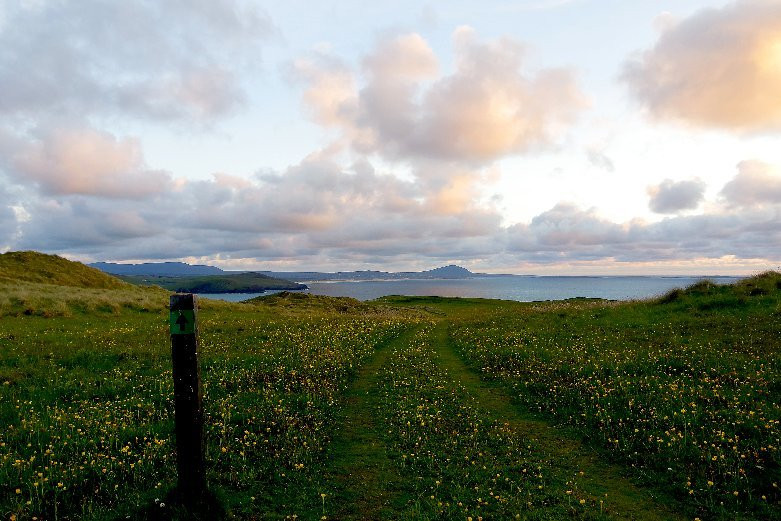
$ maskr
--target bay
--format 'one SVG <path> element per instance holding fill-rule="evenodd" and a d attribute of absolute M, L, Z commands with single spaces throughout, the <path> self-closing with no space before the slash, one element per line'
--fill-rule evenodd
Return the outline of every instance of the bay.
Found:
<path fill-rule="evenodd" d="M 605 276 L 601 277 L 569 276 L 503 276 L 499 277 L 475 277 L 467 279 L 414 279 L 358 281 L 320 281 L 306 282 L 310 294 L 340 297 L 349 297 L 365 301 L 391 295 L 421 296 L 464 297 L 527 301 L 560 300 L 579 297 L 618 300 L 644 299 L 659 296 L 674 288 L 684 288 L 706 278 L 720 285 L 738 281 L 742 277 L 731 277 L 723 276 L 713 277 Z M 259 293 L 235 293 L 201 294 L 206 298 L 238 302 L 261 296 L 275 294 L 280 290 L 271 290 Z"/>
<path fill-rule="evenodd" d="M 251 299 L 260 296 L 265 296 L 281 292 L 283 290 L 268 290 L 257 293 L 201 293 L 199 296 L 206 298 L 231 302 L 239 302 Z"/>
<path fill-rule="evenodd" d="M 706 278 L 718 284 L 727 284 L 737 281 L 741 277 L 682 277 L 626 276 L 587 277 L 579 276 L 504 276 L 500 277 L 477 277 L 466 279 L 424 279 L 365 281 L 307 282 L 311 294 L 350 297 L 360 300 L 370 300 L 390 295 L 459 297 L 468 297 L 526 301 L 557 300 L 580 297 L 619 300 L 643 299 L 661 295 L 672 289 L 686 287 Z"/>

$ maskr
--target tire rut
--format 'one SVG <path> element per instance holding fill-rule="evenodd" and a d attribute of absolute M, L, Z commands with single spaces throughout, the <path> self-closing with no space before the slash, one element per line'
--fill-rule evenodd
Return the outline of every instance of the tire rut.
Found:
<path fill-rule="evenodd" d="M 391 354 L 393 346 L 409 342 L 418 328 L 410 328 L 378 348 L 372 359 L 361 368 L 347 397 L 347 403 L 342 414 L 341 426 L 332 443 L 330 466 L 324 480 L 332 486 L 331 498 L 323 498 L 328 519 L 345 520 L 368 520 L 393 519 L 397 507 L 396 502 L 404 488 L 404 479 L 399 473 L 396 463 L 390 459 L 385 445 L 378 431 L 375 419 L 375 412 L 379 402 L 377 386 L 381 369 Z M 329 503 L 335 505 L 336 511 L 327 507 Z"/>
<path fill-rule="evenodd" d="M 606 513 L 615 519 L 643 521 L 682 520 L 687 518 L 672 510 L 660 501 L 652 491 L 639 487 L 626 478 L 621 467 L 603 461 L 591 450 L 578 440 L 569 436 L 542 420 L 526 418 L 513 403 L 511 397 L 503 390 L 482 380 L 478 374 L 468 367 L 454 348 L 448 334 L 446 321 L 441 321 L 433 332 L 431 339 L 436 348 L 440 362 L 450 371 L 453 378 L 460 381 L 486 411 L 493 411 L 496 419 L 502 421 L 519 434 L 535 442 L 540 449 L 558 463 L 559 467 L 576 474 L 579 487 L 597 501 L 603 502 Z M 664 503 L 670 502 L 665 498 Z"/>

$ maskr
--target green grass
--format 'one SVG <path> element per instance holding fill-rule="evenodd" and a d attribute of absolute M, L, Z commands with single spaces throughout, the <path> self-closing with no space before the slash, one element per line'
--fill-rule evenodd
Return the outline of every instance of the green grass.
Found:
<path fill-rule="evenodd" d="M 377 413 L 388 447 L 399 468 L 399 472 L 407 477 L 409 491 L 405 501 L 390 518 L 449 519 L 487 518 L 508 519 L 522 516 L 537 519 L 559 519 L 578 515 L 589 518 L 600 517 L 579 503 L 579 494 L 566 494 L 565 490 L 576 491 L 577 487 L 566 474 L 553 466 L 546 455 L 540 452 L 535 441 L 515 431 L 505 419 L 493 417 L 491 409 L 484 409 L 479 399 L 465 387 L 459 379 L 438 360 L 437 344 L 433 337 L 434 327 L 419 330 L 407 345 L 398 346 L 380 374 L 382 393 Z"/>
<path fill-rule="evenodd" d="M 145 518 L 146 508 L 155 498 L 162 499 L 175 483 L 172 431 L 172 387 L 166 310 L 145 313 L 124 309 L 116 313 L 85 312 L 65 318 L 5 317 L 0 324 L 0 417 L 5 428 L 0 436 L 0 508 L 19 517 L 108 519 L 118 515 Z M 256 512 L 273 517 L 302 511 L 308 501 L 319 499 L 319 473 L 346 389 L 357 368 L 372 354 L 375 346 L 404 327 L 405 320 L 391 315 L 357 317 L 335 315 L 326 309 L 300 316 L 247 307 L 240 311 L 234 306 L 203 307 L 200 318 L 202 365 L 205 396 L 210 484 L 225 493 L 225 505 L 238 516 Z"/>
<path fill-rule="evenodd" d="M 114 277 L 80 263 L 69 261 L 58 256 L 43 254 L 31 251 L 0 253 L 0 283 L 15 284 L 21 282 L 47 284 L 70 287 L 108 289 L 121 289 L 129 285 Z"/>
<path fill-rule="evenodd" d="M 463 357 L 486 378 L 501 382 L 523 408 L 572 427 L 610 458 L 627 466 L 643 482 L 660 484 L 693 512 L 709 518 L 735 518 L 778 519 L 781 432 L 779 340 L 781 336 L 781 275 L 769 272 L 731 287 L 700 283 L 685 290 L 675 290 L 653 302 L 577 305 L 547 304 L 452 325 L 452 333 Z"/>
<path fill-rule="evenodd" d="M 285 293 L 239 304 L 200 299 L 200 349 L 205 398 L 208 478 L 212 510 L 200 518 L 277 519 L 604 519 L 781 519 L 781 358 L 781 274 L 767 273 L 728 287 L 702 283 L 644 302 L 619 303 L 594 300 L 530 303 L 469 299 L 390 297 L 371 302 Z M 101 289 L 99 276 L 84 287 L 72 285 L 91 274 L 60 259 L 32 256 L 33 270 L 2 264 L 6 278 L 0 288 L 0 519 L 188 519 L 172 499 L 176 480 L 167 291 L 121 284 Z M 12 279 L 27 270 L 26 280 Z"/>

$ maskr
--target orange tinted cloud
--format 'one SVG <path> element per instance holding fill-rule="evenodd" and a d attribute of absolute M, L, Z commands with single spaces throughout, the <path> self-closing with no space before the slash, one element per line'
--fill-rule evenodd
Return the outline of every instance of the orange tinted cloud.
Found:
<path fill-rule="evenodd" d="M 111 134 L 90 129 L 55 131 L 34 142 L 19 144 L 15 150 L 6 152 L 10 159 L 10 173 L 19 180 L 37 184 L 44 193 L 65 195 L 70 194 L 93 195 L 114 198 L 141 198 L 167 190 L 171 183 L 170 173 L 148 169 L 145 165 L 139 142 L 134 139 L 117 139 Z"/>
<path fill-rule="evenodd" d="M 522 153 L 533 147 L 548 145 L 572 122 L 585 103 L 571 72 L 563 69 L 544 69 L 532 74 L 524 71 L 524 48 L 508 37 L 486 42 L 479 40 L 472 28 L 462 27 L 454 31 L 455 70 L 446 75 L 438 72 L 438 60 L 424 39 L 419 34 L 406 34 L 381 42 L 373 52 L 364 58 L 362 71 L 349 72 L 342 63 L 329 60 L 299 62 L 297 69 L 308 85 L 303 96 L 319 123 L 340 127 L 353 147 L 363 152 L 377 152 L 394 159 L 426 159 L 488 163 L 501 157 Z"/>
<path fill-rule="evenodd" d="M 677 119 L 701 126 L 717 127 L 744 132 L 781 131 L 781 5 L 777 0 L 740 0 L 720 9 L 707 9 L 666 28 L 653 48 L 642 53 L 625 65 L 624 78 L 637 98 L 646 106 L 652 115 L 660 118 Z"/>

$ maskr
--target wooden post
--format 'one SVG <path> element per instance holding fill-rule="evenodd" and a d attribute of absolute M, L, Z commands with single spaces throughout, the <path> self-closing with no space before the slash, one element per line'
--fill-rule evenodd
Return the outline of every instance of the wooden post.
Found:
<path fill-rule="evenodd" d="M 170 319 L 174 388 L 175 416 L 175 430 L 179 491 L 185 504 L 195 505 L 201 499 L 206 487 L 204 457 L 205 447 L 203 425 L 202 390 L 198 358 L 197 315 L 197 297 L 191 294 L 175 294 L 170 297 Z"/>

